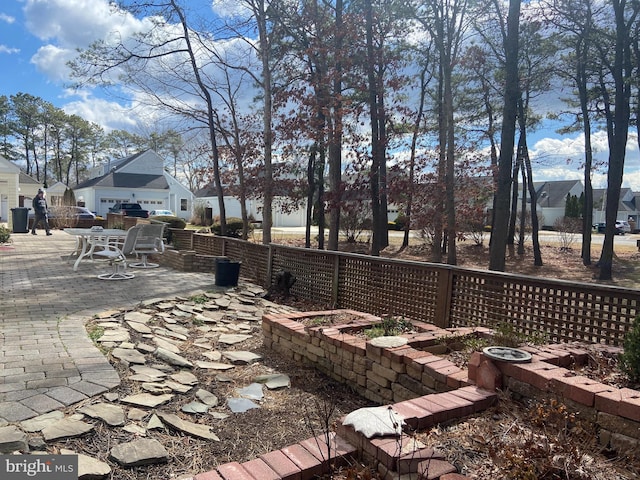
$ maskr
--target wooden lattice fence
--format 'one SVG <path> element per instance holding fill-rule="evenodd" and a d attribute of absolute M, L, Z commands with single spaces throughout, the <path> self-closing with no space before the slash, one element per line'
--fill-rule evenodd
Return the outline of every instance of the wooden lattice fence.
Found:
<path fill-rule="evenodd" d="M 198 255 L 223 255 L 242 262 L 241 277 L 268 288 L 280 271 L 288 271 L 298 279 L 291 289 L 292 294 L 334 308 L 347 308 L 377 315 L 397 315 L 434 324 L 441 327 L 483 326 L 494 327 L 500 324 L 510 324 L 525 334 L 544 334 L 550 341 L 561 342 L 577 340 L 614 345 L 621 345 L 633 319 L 640 313 L 640 292 L 630 289 L 531 277 L 427 263 L 375 257 L 364 255 L 273 245 L 267 246 L 230 238 L 181 232 L 178 237 L 178 245 L 189 245 Z"/>

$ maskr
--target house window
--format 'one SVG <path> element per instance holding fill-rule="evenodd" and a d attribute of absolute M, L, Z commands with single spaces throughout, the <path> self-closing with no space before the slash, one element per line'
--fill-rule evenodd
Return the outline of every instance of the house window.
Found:
<path fill-rule="evenodd" d="M 188 207 L 188 200 L 183 198 L 184 199 L 180 199 L 180 210 L 183 211 L 187 211 Z"/>

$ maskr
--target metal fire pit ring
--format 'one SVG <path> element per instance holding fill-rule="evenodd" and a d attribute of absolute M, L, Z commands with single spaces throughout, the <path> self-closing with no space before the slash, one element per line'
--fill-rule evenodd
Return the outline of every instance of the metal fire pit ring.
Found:
<path fill-rule="evenodd" d="M 513 363 L 528 363 L 532 361 L 532 355 L 526 351 L 510 347 L 494 346 L 490 346 L 483 349 L 483 353 L 489 358 L 498 361 Z"/>

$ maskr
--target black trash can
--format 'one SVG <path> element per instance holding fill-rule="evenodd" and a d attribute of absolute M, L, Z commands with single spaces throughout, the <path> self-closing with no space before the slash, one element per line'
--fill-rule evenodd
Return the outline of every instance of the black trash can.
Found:
<path fill-rule="evenodd" d="M 28 214 L 29 208 L 25 207 L 17 207 L 11 209 L 12 217 L 13 233 L 28 233 Z"/>
<path fill-rule="evenodd" d="M 237 261 L 232 261 L 227 258 L 218 258 L 216 261 L 215 284 L 217 286 L 237 286 L 241 262 Z"/>

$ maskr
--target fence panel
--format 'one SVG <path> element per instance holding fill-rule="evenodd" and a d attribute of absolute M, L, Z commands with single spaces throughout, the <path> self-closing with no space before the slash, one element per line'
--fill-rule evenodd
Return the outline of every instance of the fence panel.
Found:
<path fill-rule="evenodd" d="M 629 289 L 522 276 L 441 265 L 303 248 L 271 245 L 271 259 L 269 247 L 236 239 L 196 234 L 193 239 L 194 250 L 201 255 L 224 255 L 244 263 L 240 275 L 265 287 L 270 287 L 279 271 L 288 271 L 298 279 L 290 291 L 296 295 L 330 307 L 348 308 L 378 315 L 396 315 L 445 327 L 478 326 L 494 327 L 502 323 L 513 325 L 518 331 L 528 335 L 544 334 L 551 341 L 561 342 L 577 340 L 614 345 L 622 345 L 624 337 L 636 315 L 640 314 L 640 292 Z"/>
<path fill-rule="evenodd" d="M 273 244 L 272 275 L 273 279 L 280 271 L 288 271 L 296 277 L 296 281 L 290 292 L 302 298 L 306 298 L 331 308 L 334 304 L 332 292 L 332 286 L 334 271 L 334 261 L 336 252 L 280 246 Z"/>
<path fill-rule="evenodd" d="M 501 323 L 512 324 L 520 332 L 530 335 L 543 334 L 552 342 L 581 341 L 621 345 L 633 318 L 639 313 L 640 293 L 633 290 L 590 284 L 579 284 L 562 281 L 518 276 L 493 272 L 467 271 L 455 270 L 451 297 L 450 320 L 452 326 L 483 326 L 494 327 Z"/>
<path fill-rule="evenodd" d="M 436 316 L 438 297 L 438 270 L 417 262 L 403 262 L 356 254 L 339 254 L 338 307 L 349 308 L 378 315 L 396 315 L 418 320 L 436 323 Z"/>
<path fill-rule="evenodd" d="M 257 284 L 267 286 L 271 284 L 267 276 L 269 255 L 268 257 L 269 246 L 242 241 L 238 239 L 224 238 L 224 248 L 220 248 L 221 253 L 224 249 L 224 254 L 228 257 L 242 262 L 241 271 L 241 276 L 251 279 Z"/>

